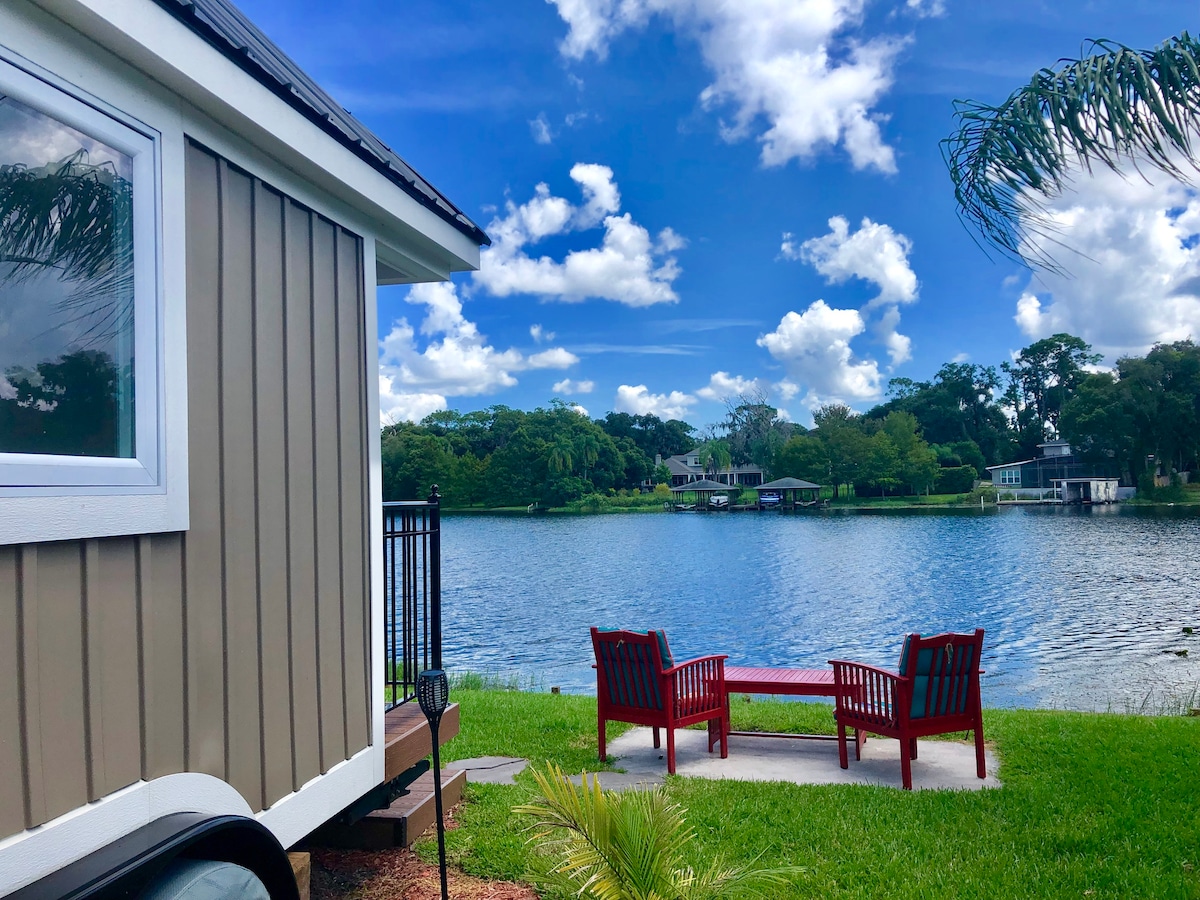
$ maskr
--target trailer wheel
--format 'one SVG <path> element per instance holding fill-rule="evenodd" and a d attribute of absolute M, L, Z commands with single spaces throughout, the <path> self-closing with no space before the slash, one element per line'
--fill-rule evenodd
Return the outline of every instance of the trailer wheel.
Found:
<path fill-rule="evenodd" d="M 232 863 L 206 860 L 181 859 L 174 862 L 140 895 L 139 900 L 270 900 L 270 895 L 262 881 L 250 870 Z"/>

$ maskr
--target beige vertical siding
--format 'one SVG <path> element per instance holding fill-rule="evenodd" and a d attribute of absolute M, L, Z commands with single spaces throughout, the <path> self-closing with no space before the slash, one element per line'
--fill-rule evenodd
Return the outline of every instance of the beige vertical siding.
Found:
<path fill-rule="evenodd" d="M 0 547 L 0 622 L 0 683 L 11 687 L 0 692 L 0 837 L 31 827 L 143 778 L 185 771 L 210 773 L 231 783 L 256 810 L 264 808 L 370 743 L 366 461 L 367 431 L 362 240 L 199 146 L 191 145 L 187 160 L 189 432 L 191 523 L 188 533 Z"/>

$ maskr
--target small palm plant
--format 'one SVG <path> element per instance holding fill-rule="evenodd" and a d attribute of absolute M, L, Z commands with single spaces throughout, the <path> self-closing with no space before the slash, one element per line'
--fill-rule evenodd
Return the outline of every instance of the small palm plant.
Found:
<path fill-rule="evenodd" d="M 703 871 L 697 872 L 685 864 L 684 851 L 695 835 L 684 819 L 682 807 L 670 801 L 662 788 L 616 792 L 602 790 L 597 776 L 584 774 L 582 787 L 572 784 L 558 767 L 551 764 L 544 771 L 532 770 L 542 796 L 513 810 L 536 819 L 533 838 L 552 861 L 547 874 L 539 878 L 545 887 L 558 887 L 583 900 L 706 900 L 710 898 L 756 898 L 775 893 L 768 890 L 786 884 L 802 870 L 796 866 L 760 870 L 749 867 L 724 867 L 719 859 Z"/>

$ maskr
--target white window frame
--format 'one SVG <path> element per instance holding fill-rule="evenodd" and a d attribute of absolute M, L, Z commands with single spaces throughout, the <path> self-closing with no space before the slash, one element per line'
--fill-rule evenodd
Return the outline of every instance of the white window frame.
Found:
<path fill-rule="evenodd" d="M 1020 471 L 1019 467 L 1000 469 L 999 473 L 1000 477 L 999 483 L 1003 486 L 1020 486 L 1021 482 Z"/>
<path fill-rule="evenodd" d="M 133 337 L 135 457 L 128 458 L 0 452 L 0 495 L 41 495 L 57 493 L 60 488 L 114 488 L 155 492 L 162 489 L 160 478 L 162 441 L 158 399 L 159 274 L 158 269 L 158 143 L 153 133 L 136 130 L 91 106 L 77 96 L 40 79 L 0 58 L 0 92 L 131 157 L 133 171 L 134 321 Z"/>
<path fill-rule="evenodd" d="M 135 459 L 0 453 L 0 545 L 183 531 L 189 528 L 187 409 L 185 224 L 184 209 L 185 136 L 181 110 L 167 95 L 139 79 L 43 34 L 18 30 L 10 35 L 0 31 L 0 91 L 129 154 L 134 158 L 135 320 L 134 336 L 135 396 Z M 23 42 L 20 51 L 3 42 L 9 38 Z M 58 73 L 71 72 L 70 81 Z"/>

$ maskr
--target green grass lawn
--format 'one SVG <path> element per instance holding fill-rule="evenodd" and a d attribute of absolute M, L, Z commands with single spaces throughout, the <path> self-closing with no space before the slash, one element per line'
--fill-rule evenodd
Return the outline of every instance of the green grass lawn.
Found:
<path fill-rule="evenodd" d="M 1200 898 L 1200 719 L 1002 710 L 985 711 L 985 735 L 1000 756 L 1002 789 L 973 792 L 917 791 L 858 785 L 814 786 L 669 778 L 667 791 L 684 806 L 697 835 L 692 850 L 696 866 L 719 854 L 728 862 L 802 866 L 806 871 L 783 897 L 870 898 Z M 486 755 L 524 756 L 539 764 L 552 761 L 573 772 L 612 769 L 597 760 L 594 698 L 458 687 L 451 698 L 461 704 L 462 732 L 443 749 L 446 760 Z M 515 786 L 470 785 L 458 828 L 446 835 L 451 861 L 473 875 L 520 880 L 527 873 L 531 856 L 522 821 L 510 809 L 532 795 L 532 781 L 526 772 Z M 830 707 L 824 704 L 763 702 L 733 704 L 733 725 L 742 730 L 832 731 Z M 428 859 L 437 856 L 434 841 L 417 846 Z M 625 729 L 615 723 L 609 725 L 610 740 Z"/>

